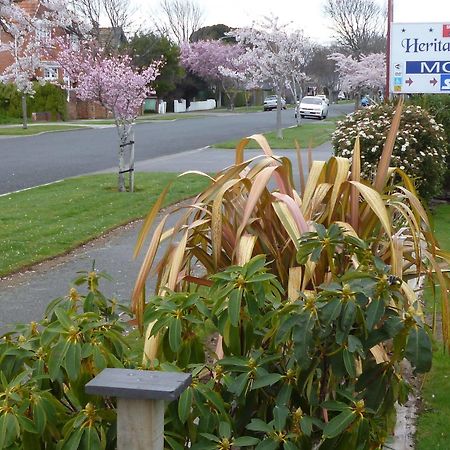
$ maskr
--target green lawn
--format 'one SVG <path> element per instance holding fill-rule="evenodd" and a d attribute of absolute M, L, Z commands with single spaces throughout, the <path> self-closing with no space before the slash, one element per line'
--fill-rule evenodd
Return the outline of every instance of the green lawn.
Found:
<path fill-rule="evenodd" d="M 0 277 L 19 269 L 66 252 L 93 238 L 97 237 L 106 231 L 137 218 L 145 216 L 167 183 L 176 178 L 176 174 L 166 173 L 136 173 L 136 193 L 120 193 L 116 192 L 117 174 L 105 174 L 68 179 L 60 182 L 0 197 L 0 221 L 2 225 L 0 229 Z M 175 202 L 193 195 L 205 187 L 207 183 L 202 177 L 190 175 L 176 180 L 167 198 L 166 204 Z"/>
<path fill-rule="evenodd" d="M 331 135 L 335 128 L 336 119 L 334 118 L 323 121 L 311 122 L 305 123 L 304 121 L 299 127 L 287 128 L 283 129 L 283 139 L 277 139 L 275 131 L 264 134 L 273 149 L 295 149 L 295 140 L 297 140 L 301 148 L 315 147 L 324 143 L 331 139 Z M 237 140 L 233 140 L 215 144 L 213 147 L 218 148 L 235 149 L 239 141 Z M 255 149 L 260 148 L 258 144 L 250 142 L 246 148 Z"/>
<path fill-rule="evenodd" d="M 14 127 L 8 127 L 0 128 L 0 136 L 18 136 L 33 135 L 38 134 L 44 132 L 55 132 L 73 130 L 77 130 L 84 129 L 87 127 L 72 125 L 53 125 L 32 125 L 25 129 L 20 126 Z"/>
<path fill-rule="evenodd" d="M 434 352 L 432 370 L 427 376 L 422 390 L 423 404 L 423 409 L 419 417 L 416 438 L 416 450 L 448 450 L 450 447 L 450 355 L 439 349 Z"/>
<path fill-rule="evenodd" d="M 448 450 L 450 447 L 450 356 L 448 352 L 444 353 L 440 344 L 438 344 L 433 356 L 433 366 L 431 372 L 426 376 L 422 391 L 423 403 L 423 409 L 418 419 L 416 439 L 416 450 L 427 450 L 431 449 Z M 434 226 L 438 240 L 443 249 L 450 251 L 450 205 L 441 205 L 434 210 L 433 215 Z M 431 290 L 425 291 L 425 298 L 430 298 Z"/>

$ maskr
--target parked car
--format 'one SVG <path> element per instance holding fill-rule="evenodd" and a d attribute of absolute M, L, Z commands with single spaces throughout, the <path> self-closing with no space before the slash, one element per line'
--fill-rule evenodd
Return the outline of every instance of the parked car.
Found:
<path fill-rule="evenodd" d="M 323 119 L 327 117 L 329 108 L 327 103 L 321 98 L 317 96 L 304 96 L 298 106 L 298 111 L 301 117 L 303 118 L 307 116 Z"/>
<path fill-rule="evenodd" d="M 322 94 L 320 95 L 316 95 L 316 97 L 318 97 L 324 100 L 327 104 L 328 106 L 329 104 L 329 100 L 326 95 L 322 95 Z"/>
<path fill-rule="evenodd" d="M 276 95 L 272 95 L 267 97 L 264 101 L 263 106 L 264 111 L 269 111 L 277 108 L 277 97 Z M 286 101 L 282 96 L 281 98 L 281 105 L 282 109 L 286 109 Z"/>
<path fill-rule="evenodd" d="M 345 100 L 346 98 L 345 93 L 341 91 L 338 94 L 337 99 L 340 100 Z"/>
<path fill-rule="evenodd" d="M 360 103 L 362 107 L 366 107 L 370 105 L 371 101 L 371 99 L 367 96 L 363 96 Z"/>

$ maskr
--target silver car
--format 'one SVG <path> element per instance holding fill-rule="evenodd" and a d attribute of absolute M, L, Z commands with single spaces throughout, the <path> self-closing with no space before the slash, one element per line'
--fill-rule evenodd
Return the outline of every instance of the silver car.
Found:
<path fill-rule="evenodd" d="M 328 114 L 328 104 L 321 98 L 317 96 L 304 96 L 298 106 L 298 112 L 302 118 L 307 117 L 316 117 L 320 119 L 326 118 Z"/>
<path fill-rule="evenodd" d="M 264 101 L 263 106 L 264 111 L 267 111 L 272 110 L 277 108 L 277 96 L 275 95 L 271 95 L 267 97 L 266 97 Z M 281 96 L 281 105 L 282 109 L 286 109 L 286 103 L 285 99 Z"/>

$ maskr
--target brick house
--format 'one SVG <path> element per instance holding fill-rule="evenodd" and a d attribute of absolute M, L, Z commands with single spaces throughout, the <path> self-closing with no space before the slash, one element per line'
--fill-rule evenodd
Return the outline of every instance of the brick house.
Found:
<path fill-rule="evenodd" d="M 107 118 L 108 114 L 107 110 L 99 104 L 94 102 L 85 102 L 76 98 L 73 92 L 69 92 L 67 96 L 67 110 L 69 119 L 80 119 Z M 42 68 L 37 71 L 36 76 L 41 77 L 48 82 L 54 82 L 58 80 L 64 80 L 64 75 L 63 71 L 51 57 L 42 62 Z M 31 17 L 37 20 L 44 14 L 45 9 L 39 0 L 21 0 L 16 3 Z M 36 31 L 38 39 L 42 42 L 47 42 L 55 36 L 63 36 L 65 31 L 61 29 L 51 29 L 43 24 L 39 27 L 39 20 Z M 0 51 L 0 76 L 14 61 L 13 55 L 8 51 Z M 0 44 L 10 42 L 14 39 L 4 30 L 0 28 Z M 33 111 L 40 114 L 43 111 Z"/>

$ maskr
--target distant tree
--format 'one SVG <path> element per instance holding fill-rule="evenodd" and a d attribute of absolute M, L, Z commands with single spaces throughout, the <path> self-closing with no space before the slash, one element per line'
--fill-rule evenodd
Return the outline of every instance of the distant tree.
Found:
<path fill-rule="evenodd" d="M 286 87 L 290 88 L 295 96 L 295 88 L 305 76 L 303 71 L 304 63 L 304 56 L 310 44 L 301 31 L 289 32 L 287 26 L 279 23 L 278 18 L 274 17 L 267 17 L 262 21 L 249 28 L 242 28 L 234 30 L 229 34 L 237 40 L 237 44 L 241 44 L 247 51 L 239 57 L 240 63 L 247 67 L 247 72 L 254 82 L 260 85 L 267 83 L 271 85 L 278 97 L 276 123 L 278 137 L 282 138 L 281 117 L 281 96 Z"/>
<path fill-rule="evenodd" d="M 179 45 L 184 42 L 188 42 L 191 35 L 201 26 L 203 18 L 203 13 L 199 5 L 193 0 L 160 0 L 158 9 L 154 13 L 153 27 L 156 32 L 161 35 L 169 38 Z"/>
<path fill-rule="evenodd" d="M 233 30 L 229 26 L 222 24 L 214 24 L 216 25 L 207 26 L 200 28 L 192 33 L 189 40 L 191 42 L 211 40 L 221 40 L 227 42 L 231 42 L 234 40 L 226 34 Z"/>
<path fill-rule="evenodd" d="M 166 37 L 157 35 L 150 32 L 137 32 L 129 41 L 127 45 L 127 50 L 132 59 L 133 65 L 140 69 L 147 67 L 154 61 L 162 57 L 164 61 L 164 65 L 160 68 L 160 74 L 153 84 L 154 87 L 159 96 L 166 98 L 176 98 L 175 90 L 185 74 L 185 72 L 179 61 L 180 53 L 180 48 Z"/>
<path fill-rule="evenodd" d="M 132 21 L 131 17 L 135 9 L 131 5 L 130 0 L 68 0 L 71 9 L 91 25 L 91 37 L 96 40 L 100 40 L 100 17 L 108 19 L 108 27 L 117 30 L 125 30 L 131 25 Z"/>
<path fill-rule="evenodd" d="M 66 31 L 75 32 L 81 37 L 89 28 L 68 8 L 64 0 L 40 0 L 39 8 L 34 15 L 30 15 L 20 7 L 20 1 L 6 0 L 0 0 L 0 25 L 4 33 L 9 36 L 0 46 L 0 50 L 11 54 L 13 62 L 4 71 L 0 77 L 0 81 L 13 83 L 21 95 L 22 103 L 23 128 L 27 128 L 27 96 L 34 94 L 33 82 L 41 78 L 37 72 L 43 68 L 43 50 L 48 44 L 53 30 L 58 29 L 62 32 Z"/>
<path fill-rule="evenodd" d="M 334 53 L 328 57 L 336 63 L 336 68 L 339 75 L 341 85 L 343 90 L 355 92 L 356 96 L 356 108 L 359 108 L 359 100 L 360 96 L 368 91 L 375 94 L 385 86 L 386 66 L 385 54 L 381 53 L 365 55 L 361 55 L 359 60 L 351 56 L 347 56 L 341 53 Z"/>
<path fill-rule="evenodd" d="M 181 61 L 184 67 L 193 73 L 212 83 L 219 83 L 229 100 L 231 109 L 234 109 L 234 103 L 237 92 L 241 88 L 245 88 L 247 79 L 245 75 L 247 67 L 246 63 L 239 57 L 246 51 L 241 45 L 235 44 L 228 44 L 218 40 L 210 40 L 183 44 L 181 48 Z"/>
<path fill-rule="evenodd" d="M 354 56 L 370 52 L 372 44 L 375 40 L 379 42 L 383 35 L 384 25 L 383 19 L 384 14 L 382 9 L 376 0 L 326 0 L 324 8 L 324 12 L 332 20 L 332 28 L 336 34 L 336 39 L 338 43 Z"/>
<path fill-rule="evenodd" d="M 340 89 L 339 79 L 339 75 L 336 69 L 336 64 L 334 60 L 329 59 L 329 56 L 333 53 L 337 53 L 339 48 L 335 46 L 332 47 L 315 44 L 312 48 L 311 54 L 307 62 L 305 70 L 308 77 L 316 83 L 323 91 L 323 92 L 328 91 L 328 95 L 332 98 L 334 94 L 338 93 Z"/>
<path fill-rule="evenodd" d="M 96 101 L 106 108 L 113 115 L 119 138 L 119 152 L 118 190 L 122 192 L 126 190 L 124 173 L 130 173 L 130 191 L 134 191 L 134 129 L 135 121 L 144 100 L 150 93 L 152 85 L 159 73 L 160 62 L 154 62 L 147 68 L 139 72 L 132 68 L 131 59 L 128 55 L 121 55 L 113 57 L 106 57 L 88 47 L 77 49 L 67 45 L 57 54 L 57 60 L 69 76 L 75 86 L 74 91 L 80 100 Z M 130 158 L 128 170 L 125 167 L 125 152 L 130 149 Z"/>

